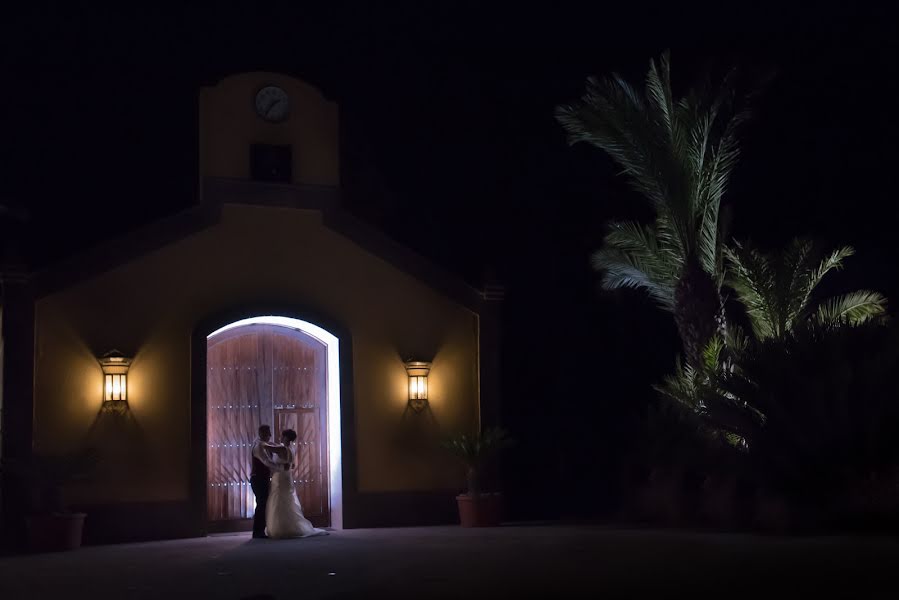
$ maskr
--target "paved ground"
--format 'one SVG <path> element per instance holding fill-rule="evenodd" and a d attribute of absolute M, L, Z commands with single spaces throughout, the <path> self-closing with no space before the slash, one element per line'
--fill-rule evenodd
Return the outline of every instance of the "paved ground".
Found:
<path fill-rule="evenodd" d="M 97 600 L 208 598 L 224 599 L 273 598 L 277 600 L 327 598 L 567 598 L 639 598 L 696 597 L 758 598 L 760 594 L 797 597 L 896 598 L 899 579 L 899 540 L 883 538 L 816 538 L 796 539 L 585 527 L 537 525 L 468 530 L 452 527 L 336 531 L 328 537 L 283 541 L 252 540 L 245 534 L 173 541 L 84 548 L 76 552 L 0 558 L 0 596 L 1 600 L 91 598 Z"/>

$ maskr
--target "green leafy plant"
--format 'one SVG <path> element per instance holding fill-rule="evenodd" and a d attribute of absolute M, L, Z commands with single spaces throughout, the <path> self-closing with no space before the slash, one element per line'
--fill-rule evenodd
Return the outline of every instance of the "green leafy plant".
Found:
<path fill-rule="evenodd" d="M 443 442 L 442 446 L 452 454 L 461 460 L 467 469 L 468 496 L 477 496 L 480 492 L 480 475 L 485 463 L 492 458 L 500 451 L 511 446 L 514 442 L 505 429 L 497 427 L 487 429 L 475 434 L 460 433 L 450 437 Z"/>

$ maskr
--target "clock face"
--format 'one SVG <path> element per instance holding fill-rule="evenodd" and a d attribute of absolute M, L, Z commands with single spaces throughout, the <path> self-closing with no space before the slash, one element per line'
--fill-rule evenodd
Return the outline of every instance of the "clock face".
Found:
<path fill-rule="evenodd" d="M 255 108 L 258 115 L 263 119 L 269 122 L 278 123 L 286 120 L 289 115 L 289 99 L 287 93 L 282 89 L 276 86 L 266 86 L 259 90 L 255 98 Z"/>

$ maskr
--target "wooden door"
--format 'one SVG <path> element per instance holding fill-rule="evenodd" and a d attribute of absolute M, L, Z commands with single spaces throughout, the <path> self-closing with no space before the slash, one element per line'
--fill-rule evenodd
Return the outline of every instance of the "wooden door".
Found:
<path fill-rule="evenodd" d="M 275 436 L 279 437 L 282 431 L 292 428 L 298 435 L 294 446 L 295 466 L 292 473 L 294 482 L 305 516 L 317 526 L 330 526 L 328 450 L 327 427 L 327 359 L 326 346 L 320 343 L 312 344 L 297 343 L 293 330 L 283 329 L 274 331 L 272 347 L 273 373 L 273 401 Z"/>
<path fill-rule="evenodd" d="M 254 497 L 249 483 L 251 447 L 261 423 L 272 425 L 274 441 L 278 441 L 282 430 L 290 428 L 297 432 L 295 479 L 298 493 L 308 518 L 320 527 L 330 525 L 330 513 L 328 479 L 327 398 L 327 351 L 323 343 L 301 331 L 273 325 L 247 325 L 228 330 L 207 340 L 207 519 L 220 524 L 251 519 L 254 513 Z"/>

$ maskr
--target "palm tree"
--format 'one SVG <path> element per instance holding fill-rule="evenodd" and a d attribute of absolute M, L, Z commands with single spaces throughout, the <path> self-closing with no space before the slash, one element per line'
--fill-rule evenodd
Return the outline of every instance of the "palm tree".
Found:
<path fill-rule="evenodd" d="M 744 306 L 756 338 L 760 341 L 771 338 L 782 338 L 801 324 L 811 322 L 829 326 L 844 324 L 857 325 L 884 315 L 886 308 L 886 298 L 877 292 L 860 290 L 816 302 L 813 296 L 815 289 L 828 273 L 842 268 L 844 260 L 855 253 L 851 246 L 840 247 L 819 261 L 814 249 L 814 244 L 810 240 L 794 239 L 785 251 L 772 256 L 744 244 L 737 243 L 725 249 L 728 266 L 727 285 L 733 289 Z"/>
<path fill-rule="evenodd" d="M 589 78 L 585 95 L 577 103 L 557 107 L 556 117 L 567 132 L 569 143 L 587 142 L 605 151 L 623 170 L 633 187 L 651 203 L 656 219 L 649 225 L 632 222 L 611 222 L 602 248 L 592 256 L 593 266 L 602 272 L 604 289 L 641 288 L 664 309 L 673 313 L 689 364 L 700 365 L 703 351 L 724 320 L 720 290 L 723 279 L 723 251 L 724 223 L 721 201 L 739 154 L 735 132 L 748 114 L 737 104 L 732 71 L 716 91 L 707 85 L 676 100 L 671 89 L 669 56 L 666 51 L 657 62 L 652 59 L 642 92 L 615 73 L 603 79 Z"/>
<path fill-rule="evenodd" d="M 861 290 L 815 302 L 814 290 L 827 273 L 841 268 L 844 260 L 855 252 L 850 246 L 839 248 L 820 260 L 815 256 L 813 242 L 796 238 L 785 251 L 772 257 L 739 242 L 725 249 L 727 272 L 726 285 L 733 289 L 744 306 L 755 339 L 753 344 L 734 323 L 729 323 L 725 337 L 714 335 L 704 350 L 701 363 L 683 365 L 679 360 L 674 373 L 654 387 L 664 398 L 699 418 L 702 430 L 746 450 L 749 439 L 756 438 L 770 411 L 778 414 L 763 391 L 777 388 L 777 377 L 760 371 L 759 365 L 773 365 L 782 370 L 792 368 L 777 364 L 784 361 L 783 354 L 800 350 L 815 357 L 814 342 L 840 338 L 838 331 L 844 325 L 858 326 L 884 316 L 887 300 L 879 293 Z M 790 365 L 802 364 L 803 358 L 792 356 Z"/>

